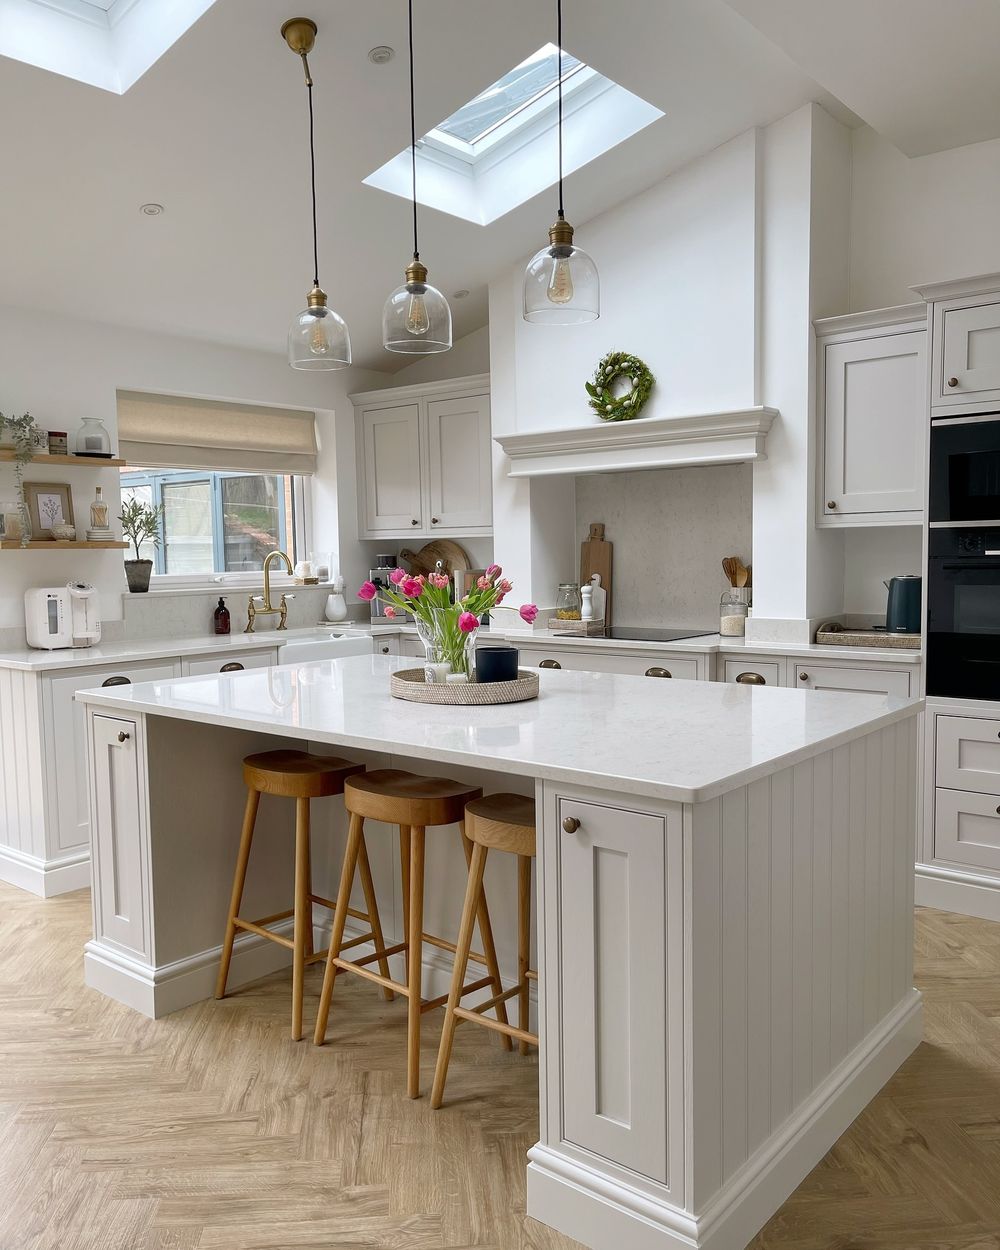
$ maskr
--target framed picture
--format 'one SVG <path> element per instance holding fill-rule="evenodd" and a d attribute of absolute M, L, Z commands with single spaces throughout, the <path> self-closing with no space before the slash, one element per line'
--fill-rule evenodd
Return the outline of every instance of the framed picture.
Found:
<path fill-rule="evenodd" d="M 71 488 L 69 484 L 57 483 L 24 482 L 24 489 L 33 535 L 45 539 L 52 539 L 52 526 L 63 524 L 74 524 L 74 519 Z"/>

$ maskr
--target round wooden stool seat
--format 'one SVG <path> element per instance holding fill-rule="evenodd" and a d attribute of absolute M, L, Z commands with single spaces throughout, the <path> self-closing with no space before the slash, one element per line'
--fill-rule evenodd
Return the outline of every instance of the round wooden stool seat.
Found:
<path fill-rule="evenodd" d="M 498 793 L 473 800 L 466 806 L 466 836 L 474 843 L 524 856 L 534 857 L 536 853 L 535 806 L 533 799 L 518 794 Z"/>
<path fill-rule="evenodd" d="M 370 771 L 350 778 L 344 785 L 345 805 L 348 811 L 362 817 L 405 827 L 446 825 L 463 822 L 466 804 L 481 797 L 482 790 L 447 778 L 431 778 L 393 769 Z"/>
<path fill-rule="evenodd" d="M 281 749 L 247 756 L 243 761 L 243 774 L 247 788 L 266 794 L 299 799 L 317 798 L 337 795 L 343 792 L 345 782 L 348 778 L 364 771 L 364 766 L 336 757 L 319 756 L 300 751 Z"/>

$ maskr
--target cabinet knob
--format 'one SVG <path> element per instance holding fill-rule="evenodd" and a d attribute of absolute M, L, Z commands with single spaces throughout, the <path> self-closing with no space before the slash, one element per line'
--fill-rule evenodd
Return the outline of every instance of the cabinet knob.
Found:
<path fill-rule="evenodd" d="M 959 383 L 959 379 L 956 377 L 950 377 L 947 381 L 947 385 L 952 388 L 958 387 Z"/>
<path fill-rule="evenodd" d="M 828 500 L 826 505 L 829 511 L 836 510 L 837 504 L 835 500 Z"/>
<path fill-rule="evenodd" d="M 435 525 L 439 524 L 439 518 L 435 517 L 432 517 L 431 520 L 432 525 Z"/>
<path fill-rule="evenodd" d="M 561 665 L 558 661 L 551 659 L 545 659 L 540 662 L 538 667 L 541 669 L 561 669 Z"/>
<path fill-rule="evenodd" d="M 799 673 L 799 681 L 805 681 L 809 680 L 809 674 L 803 671 Z"/>
<path fill-rule="evenodd" d="M 390 650 L 389 645 L 382 645 L 381 650 L 382 654 L 389 654 Z"/>
<path fill-rule="evenodd" d="M 123 743 L 130 739 L 130 734 L 124 731 L 120 731 L 117 735 L 117 739 L 119 743 Z"/>
<path fill-rule="evenodd" d="M 419 526 L 420 523 L 418 519 L 412 519 L 411 522 L 411 526 Z"/>
<path fill-rule="evenodd" d="M 580 822 L 577 818 L 569 816 L 565 818 L 562 823 L 563 830 L 568 834 L 572 834 L 578 831 L 580 827 Z"/>
<path fill-rule="evenodd" d="M 220 667 L 220 672 L 223 673 L 244 670 L 244 664 L 237 662 L 229 662 Z"/>
<path fill-rule="evenodd" d="M 1000 815 L 1000 806 L 998 806 L 996 810 L 998 815 Z"/>
<path fill-rule="evenodd" d="M 111 687 L 131 684 L 130 679 L 124 676 L 112 676 L 102 682 L 102 687 Z"/>
<path fill-rule="evenodd" d="M 759 685 L 766 685 L 766 679 L 760 674 L 755 672 L 747 671 L 737 675 L 735 679 L 736 683 Z"/>
<path fill-rule="evenodd" d="M 672 678 L 672 674 L 668 669 L 661 667 L 655 666 L 646 670 L 644 676 L 654 678 Z"/>

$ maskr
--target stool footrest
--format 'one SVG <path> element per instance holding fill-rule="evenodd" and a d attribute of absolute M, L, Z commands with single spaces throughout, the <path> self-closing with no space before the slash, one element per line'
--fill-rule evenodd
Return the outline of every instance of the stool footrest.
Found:
<path fill-rule="evenodd" d="M 472 1010 L 478 1014 L 484 1013 L 507 1001 L 516 995 L 520 993 L 521 986 L 514 986 L 472 1009 Z"/>
<path fill-rule="evenodd" d="M 481 1014 L 483 1009 L 471 1009 L 456 1007 L 453 1013 L 457 1020 L 471 1021 L 512 1038 L 537 1046 L 539 1037 L 531 1033 Z"/>
<path fill-rule="evenodd" d="M 360 961 L 356 962 L 337 957 L 333 961 L 335 968 L 347 972 L 351 972 L 367 980 L 407 997 L 409 996 L 409 987 L 360 965 Z M 389 948 L 384 954 L 397 953 L 402 948 Z"/>
<path fill-rule="evenodd" d="M 492 978 L 488 976 L 477 981 L 464 985 L 461 991 L 462 997 L 492 984 Z M 423 1001 L 421 1005 L 421 1012 L 423 1013 L 443 1005 L 448 1001 L 449 993 L 433 999 Z"/>
<path fill-rule="evenodd" d="M 233 921 L 234 927 L 253 933 L 284 946 L 289 949 L 294 949 L 294 941 L 284 936 L 276 933 L 263 926 L 275 920 L 288 918 L 293 912 L 286 912 L 273 917 L 266 918 L 264 922 L 260 923 L 243 920 L 237 917 Z"/>
<path fill-rule="evenodd" d="M 453 954 L 457 954 L 457 946 L 456 944 L 436 935 L 423 933 L 423 941 L 426 943 Z M 468 957 L 469 961 L 478 963 L 486 967 L 488 961 L 484 954 L 470 950 Z"/>

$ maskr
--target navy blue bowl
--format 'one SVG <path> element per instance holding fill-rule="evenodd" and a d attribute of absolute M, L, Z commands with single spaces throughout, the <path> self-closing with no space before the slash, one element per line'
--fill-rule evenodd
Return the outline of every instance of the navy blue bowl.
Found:
<path fill-rule="evenodd" d="M 517 648 L 510 646 L 484 646 L 476 650 L 476 678 L 479 683 L 499 682 L 517 680 L 519 653 Z"/>

